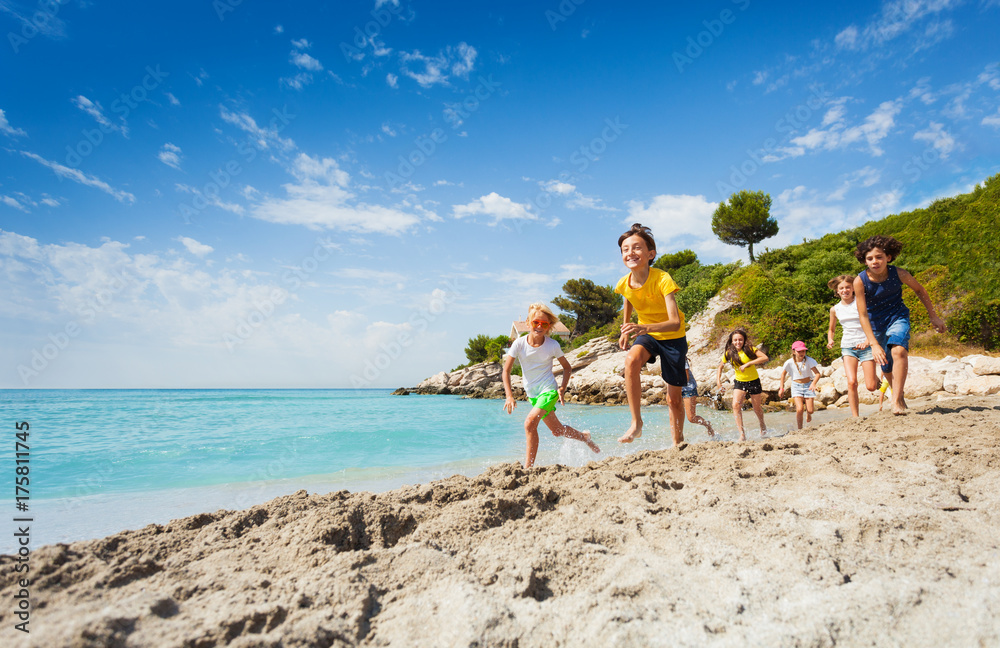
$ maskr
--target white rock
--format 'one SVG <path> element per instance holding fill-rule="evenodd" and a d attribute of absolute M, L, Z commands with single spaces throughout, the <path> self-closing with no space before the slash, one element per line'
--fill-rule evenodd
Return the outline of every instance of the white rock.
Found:
<path fill-rule="evenodd" d="M 1000 375 L 1000 358 L 981 356 L 971 363 L 972 371 L 977 375 Z"/>
<path fill-rule="evenodd" d="M 918 369 L 915 371 L 911 362 L 905 385 L 905 394 L 906 398 L 917 398 L 929 396 L 943 389 L 944 379 L 942 374 L 933 371 L 921 370 L 918 363 Z"/>
<path fill-rule="evenodd" d="M 994 375 L 986 375 L 972 378 L 958 385 L 955 393 L 960 396 L 971 395 L 985 396 L 995 394 L 1000 392 L 1000 376 Z"/>

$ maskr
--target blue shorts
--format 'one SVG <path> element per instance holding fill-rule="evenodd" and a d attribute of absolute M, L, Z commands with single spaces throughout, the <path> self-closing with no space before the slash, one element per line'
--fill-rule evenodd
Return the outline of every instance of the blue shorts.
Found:
<path fill-rule="evenodd" d="M 685 359 L 688 348 L 686 337 L 666 340 L 659 340 L 647 334 L 637 336 L 633 344 L 641 346 L 650 353 L 650 359 L 646 362 L 651 363 L 659 356 L 661 365 L 661 374 L 665 382 L 669 385 L 682 387 L 688 383 L 685 367 Z"/>
<path fill-rule="evenodd" d="M 801 383 L 791 382 L 791 393 L 792 397 L 812 398 L 815 399 L 816 395 L 814 390 L 809 389 L 810 382 Z"/>
<path fill-rule="evenodd" d="M 891 346 L 900 346 L 908 350 L 910 334 L 910 323 L 908 318 L 901 318 L 892 322 L 886 330 L 882 331 L 877 330 L 873 331 L 874 337 L 885 353 L 886 357 L 886 364 L 880 365 L 883 373 L 892 373 L 893 361 L 890 349 Z"/>
<path fill-rule="evenodd" d="M 872 361 L 874 358 L 872 350 L 870 346 L 863 349 L 849 348 L 841 347 L 842 357 L 846 357 L 848 356 L 856 358 L 859 362 Z"/>
<path fill-rule="evenodd" d="M 681 393 L 683 398 L 692 397 L 698 397 L 698 386 L 693 374 L 687 384 L 682 387 L 682 391 Z"/>

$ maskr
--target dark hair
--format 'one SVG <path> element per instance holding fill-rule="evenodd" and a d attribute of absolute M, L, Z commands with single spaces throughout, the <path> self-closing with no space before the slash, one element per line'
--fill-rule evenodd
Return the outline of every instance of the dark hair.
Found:
<path fill-rule="evenodd" d="M 900 241 L 890 236 L 875 235 L 862 242 L 858 243 L 854 255 L 860 263 L 865 264 L 866 255 L 874 248 L 880 248 L 889 258 L 889 263 L 895 260 L 902 251 L 903 245 Z"/>
<path fill-rule="evenodd" d="M 655 252 L 656 245 L 650 228 L 635 222 L 631 228 L 620 236 L 618 240 L 618 246 L 620 249 L 624 240 L 634 235 L 640 236 L 647 245 L 649 249 Z M 652 266 L 654 259 L 651 259 L 647 265 Z"/>
<path fill-rule="evenodd" d="M 724 356 L 727 361 L 735 367 L 737 367 L 741 364 L 738 352 L 732 342 L 733 335 L 739 334 L 743 336 L 744 340 L 744 345 L 743 350 L 750 360 L 757 359 L 757 349 L 750 344 L 748 333 L 743 329 L 738 328 L 731 332 L 727 339 L 725 352 Z"/>
<path fill-rule="evenodd" d="M 840 284 L 845 281 L 853 285 L 856 275 L 850 274 L 842 274 L 832 279 L 827 283 L 828 287 L 836 292 Z"/>

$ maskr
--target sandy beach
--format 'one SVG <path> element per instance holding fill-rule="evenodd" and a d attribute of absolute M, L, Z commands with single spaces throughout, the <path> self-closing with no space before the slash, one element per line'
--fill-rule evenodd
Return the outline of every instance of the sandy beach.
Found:
<path fill-rule="evenodd" d="M 244 510 L 207 513 L 87 542 L 32 548 L 26 588 L 15 582 L 15 557 L 0 557 L 3 582 L 0 632 L 4 645 L 33 646 L 701 646 L 860 646 L 864 645 L 961 646 L 1000 645 L 1000 397 L 970 398 L 912 404 L 911 413 L 832 422 L 774 439 L 745 443 L 702 443 L 593 462 L 581 467 L 547 466 L 526 471 L 516 463 L 501 464 L 474 478 L 460 476 L 379 494 L 339 492 L 320 496 L 303 491 Z M 30 593 L 30 635 L 17 631 L 16 597 L 22 588 Z"/>

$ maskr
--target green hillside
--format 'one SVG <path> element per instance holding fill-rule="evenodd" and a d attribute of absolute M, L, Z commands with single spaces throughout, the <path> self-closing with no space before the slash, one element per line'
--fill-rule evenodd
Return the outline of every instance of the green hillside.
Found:
<path fill-rule="evenodd" d="M 826 334 L 830 307 L 837 299 L 826 283 L 838 274 L 856 274 L 864 268 L 852 255 L 857 243 L 875 234 L 892 235 L 904 244 L 902 252 L 894 264 L 909 271 L 929 292 L 936 308 L 948 324 L 951 340 L 992 350 L 1000 348 L 1000 173 L 986 180 L 970 193 L 937 201 L 923 209 L 892 215 L 857 228 L 761 254 L 756 264 L 738 269 L 725 280 L 722 289 L 735 289 L 742 305 L 718 316 L 716 322 L 720 330 L 745 325 L 754 340 L 762 342 L 775 354 L 784 354 L 796 338 L 806 341 L 814 358 L 827 363 L 839 355 L 839 349 L 826 350 Z M 908 288 L 903 293 L 910 309 L 915 339 L 930 331 L 926 311 Z M 685 273 L 685 267 L 673 271 L 678 275 Z"/>

